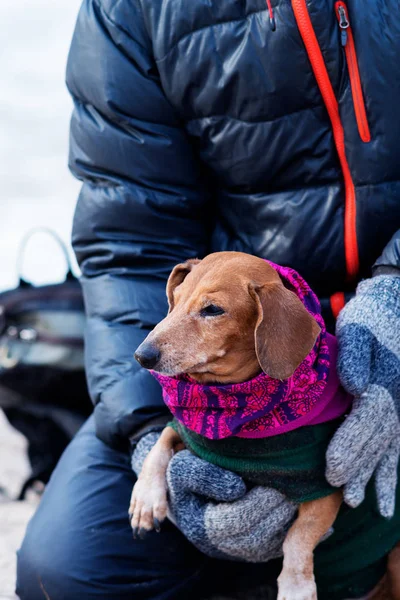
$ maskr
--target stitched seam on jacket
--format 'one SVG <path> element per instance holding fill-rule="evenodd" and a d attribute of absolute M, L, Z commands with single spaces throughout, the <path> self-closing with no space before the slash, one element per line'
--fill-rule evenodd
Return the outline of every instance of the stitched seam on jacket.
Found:
<path fill-rule="evenodd" d="M 195 117 L 187 120 L 186 123 L 190 123 L 203 120 L 218 118 L 222 118 L 229 119 L 241 122 L 250 124 L 254 124 L 274 122 L 280 119 L 297 114 L 303 112 L 307 110 L 314 110 L 320 108 L 325 110 L 325 107 L 322 101 L 320 102 L 322 103 L 309 106 L 278 116 L 267 119 L 249 120 L 244 119 L 225 114 L 213 114 L 205 116 Z"/>
<path fill-rule="evenodd" d="M 74 103 L 84 107 L 89 107 L 97 112 L 100 117 L 110 126 L 119 128 L 123 133 L 129 136 L 133 135 L 129 132 L 129 127 L 135 127 L 136 123 L 137 122 L 149 125 L 156 125 L 168 129 L 168 128 L 182 130 L 182 125 L 180 122 L 174 123 L 161 123 L 157 121 L 151 121 L 134 117 L 122 111 L 113 103 L 109 105 L 112 110 L 113 116 L 111 116 L 88 100 L 78 96 L 73 91 L 69 90 L 69 93 Z M 118 117 L 118 119 L 114 118 L 114 115 Z"/>
<path fill-rule="evenodd" d="M 339 190 L 343 187 L 343 183 L 338 176 L 338 179 L 318 184 L 310 184 L 306 186 L 302 186 L 287 188 L 283 190 L 254 192 L 235 192 L 234 188 L 224 188 L 224 191 L 230 192 L 235 196 L 247 196 L 250 194 L 255 196 L 259 195 L 266 196 L 275 196 L 288 193 L 303 192 L 310 190 L 328 188 L 336 188 Z M 378 186 L 383 185 L 386 183 L 400 183 L 400 179 L 398 180 L 394 180 L 387 182 L 382 182 L 376 183 L 355 185 L 355 187 Z M 342 203 L 339 207 L 342 208 Z"/>
<path fill-rule="evenodd" d="M 357 185 L 355 182 L 355 188 L 374 187 L 383 185 L 388 184 L 396 183 L 400 183 L 400 178 L 396 179 L 391 179 L 378 182 L 358 183 Z"/>
<path fill-rule="evenodd" d="M 265 9 L 257 10 L 249 13 L 243 17 L 228 20 L 216 23 L 212 23 L 193 30 L 187 33 L 182 36 L 175 42 L 173 44 L 162 57 L 155 59 L 157 63 L 161 62 L 168 56 L 171 51 L 175 49 L 178 44 L 188 37 L 204 30 L 217 27 L 223 26 L 227 24 L 243 21 L 246 21 L 251 18 L 258 14 L 267 12 L 266 7 Z"/>
<path fill-rule="evenodd" d="M 135 44 L 147 53 L 154 62 L 154 65 L 157 66 L 153 52 L 151 51 L 131 36 L 129 32 L 119 25 L 113 20 L 99 3 L 99 0 L 93 0 L 94 4 L 102 14 L 107 21 L 119 31 L 125 35 Z M 166 98 L 165 92 L 162 86 L 159 71 L 158 74 L 158 79 L 157 83 L 166 100 L 171 108 L 177 121 L 179 121 L 175 124 L 171 124 L 165 125 L 177 128 L 181 128 L 181 125 L 179 116 L 167 97 Z M 125 49 L 120 46 L 118 46 L 119 51 L 124 55 L 126 59 L 132 63 L 134 63 L 134 58 L 127 53 Z M 110 32 L 106 31 L 107 35 L 112 41 L 114 45 L 116 45 Z M 101 24 L 102 28 L 106 30 L 105 24 Z M 149 37 L 150 43 L 152 43 L 152 41 Z M 86 104 L 90 104 L 89 102 L 85 102 Z M 147 30 L 146 33 L 148 36 Z"/>
<path fill-rule="evenodd" d="M 99 0 L 93 0 L 94 4 L 96 5 L 98 9 L 108 22 L 114 27 L 122 33 L 126 35 L 130 40 L 139 46 L 147 53 L 149 52 L 149 49 L 142 45 L 142 44 L 132 37 L 131 33 L 111 18 L 109 14 L 105 11 L 103 6 L 101 5 Z M 133 59 L 124 52 L 125 55 L 131 60 Z M 108 33 L 111 37 L 109 31 Z"/>
<path fill-rule="evenodd" d="M 224 191 L 230 195 L 234 195 L 235 199 L 242 196 L 247 197 L 250 195 L 257 197 L 260 196 L 268 196 L 269 198 L 289 193 L 306 192 L 310 190 L 332 188 L 340 190 L 341 183 L 338 179 L 334 181 L 328 181 L 324 183 L 316 184 L 311 184 L 306 186 L 286 188 L 281 190 L 266 191 L 266 189 L 263 191 L 245 192 L 235 191 L 235 188 L 224 188 L 223 192 Z"/>

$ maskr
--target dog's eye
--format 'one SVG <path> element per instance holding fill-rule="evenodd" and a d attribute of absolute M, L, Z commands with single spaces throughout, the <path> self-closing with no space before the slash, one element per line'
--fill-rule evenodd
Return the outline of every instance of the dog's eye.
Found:
<path fill-rule="evenodd" d="M 225 311 L 220 307 L 216 305 L 212 304 L 210 304 L 202 309 L 200 312 L 201 316 L 216 316 L 224 314 Z"/>

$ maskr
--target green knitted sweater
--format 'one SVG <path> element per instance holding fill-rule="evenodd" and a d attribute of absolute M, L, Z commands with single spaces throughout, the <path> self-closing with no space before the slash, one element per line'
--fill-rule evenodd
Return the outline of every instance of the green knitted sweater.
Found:
<path fill-rule="evenodd" d="M 303 427 L 282 435 L 256 439 L 249 439 L 234 437 L 217 440 L 208 439 L 191 431 L 175 420 L 170 425 L 178 432 L 186 447 L 202 459 L 238 474 L 248 483 L 276 488 L 290 499 L 298 503 L 319 498 L 331 494 L 335 489 L 325 480 L 325 455 L 328 444 L 342 420 L 342 419 L 314 426 Z"/>
<path fill-rule="evenodd" d="M 325 454 L 332 436 L 342 422 L 338 420 L 313 426 L 304 427 L 282 435 L 259 439 L 228 438 L 220 440 L 210 440 L 187 429 L 175 420 L 169 424 L 179 433 L 187 448 L 205 460 L 239 474 L 251 485 L 269 486 L 279 490 L 294 502 L 299 503 L 328 495 L 336 489 L 329 485 L 325 479 Z M 315 571 L 319 600 L 338 600 L 363 596 L 377 584 L 386 571 L 386 556 L 400 539 L 400 486 L 398 486 L 397 509 L 393 519 L 387 520 L 380 516 L 377 509 L 373 480 L 367 487 L 365 500 L 358 508 L 352 509 L 343 504 L 334 525 L 334 533 L 325 541 L 319 544 L 315 551 Z"/>

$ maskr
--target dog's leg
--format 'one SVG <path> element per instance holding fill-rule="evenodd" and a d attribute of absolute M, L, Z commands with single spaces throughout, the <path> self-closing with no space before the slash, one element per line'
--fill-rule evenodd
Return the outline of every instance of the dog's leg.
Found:
<path fill-rule="evenodd" d="M 313 551 L 320 540 L 328 531 L 336 519 L 342 500 L 342 492 L 338 491 L 331 495 L 317 500 L 304 503 L 299 508 L 299 515 L 287 534 L 283 547 L 284 555 L 283 568 L 278 580 L 278 600 L 317 600 L 317 593 L 314 574 Z"/>
<path fill-rule="evenodd" d="M 141 538 L 146 532 L 155 528 L 159 530 L 160 525 L 167 515 L 167 496 L 166 473 L 169 462 L 175 452 L 184 447 L 177 432 L 170 427 L 165 427 L 159 439 L 145 459 L 141 472 L 133 489 L 129 510 L 134 537 L 138 534 Z"/>
<path fill-rule="evenodd" d="M 378 585 L 365 596 L 356 600 L 400 600 L 400 542 L 391 552 L 388 558 L 387 572 Z"/>
<path fill-rule="evenodd" d="M 392 551 L 389 556 L 388 560 L 387 575 L 388 579 L 388 583 L 391 595 L 392 600 L 400 600 L 400 542 Z"/>
<path fill-rule="evenodd" d="M 356 600 L 397 600 L 397 597 L 392 595 L 391 590 L 390 582 L 389 581 L 388 574 L 386 574 L 375 587 L 366 595 L 362 597 L 357 598 Z M 348 600 L 355 600 L 353 599 L 345 599 Z"/>

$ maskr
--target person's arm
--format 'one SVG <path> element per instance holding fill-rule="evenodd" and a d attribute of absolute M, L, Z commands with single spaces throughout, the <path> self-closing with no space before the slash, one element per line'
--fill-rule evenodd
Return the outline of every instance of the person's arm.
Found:
<path fill-rule="evenodd" d="M 175 264 L 185 259 L 205 255 L 208 237 L 204 221 L 207 196 L 199 165 L 182 124 L 163 93 L 138 1 L 85 0 L 80 11 L 70 51 L 67 70 L 67 84 L 74 101 L 70 142 L 70 169 L 83 183 L 74 218 L 73 245 L 81 270 L 87 317 L 86 346 L 86 366 L 90 393 L 94 403 L 97 435 L 106 443 L 120 448 L 136 432 L 166 414 L 159 385 L 147 371 L 139 367 L 133 357 L 134 351 L 154 325 L 165 316 L 167 309 L 165 286 L 168 275 Z"/>
<path fill-rule="evenodd" d="M 388 243 L 379 259 L 375 263 L 373 267 L 373 276 L 375 276 L 387 274 L 400 275 L 400 229 L 393 236 L 389 243 Z"/>

